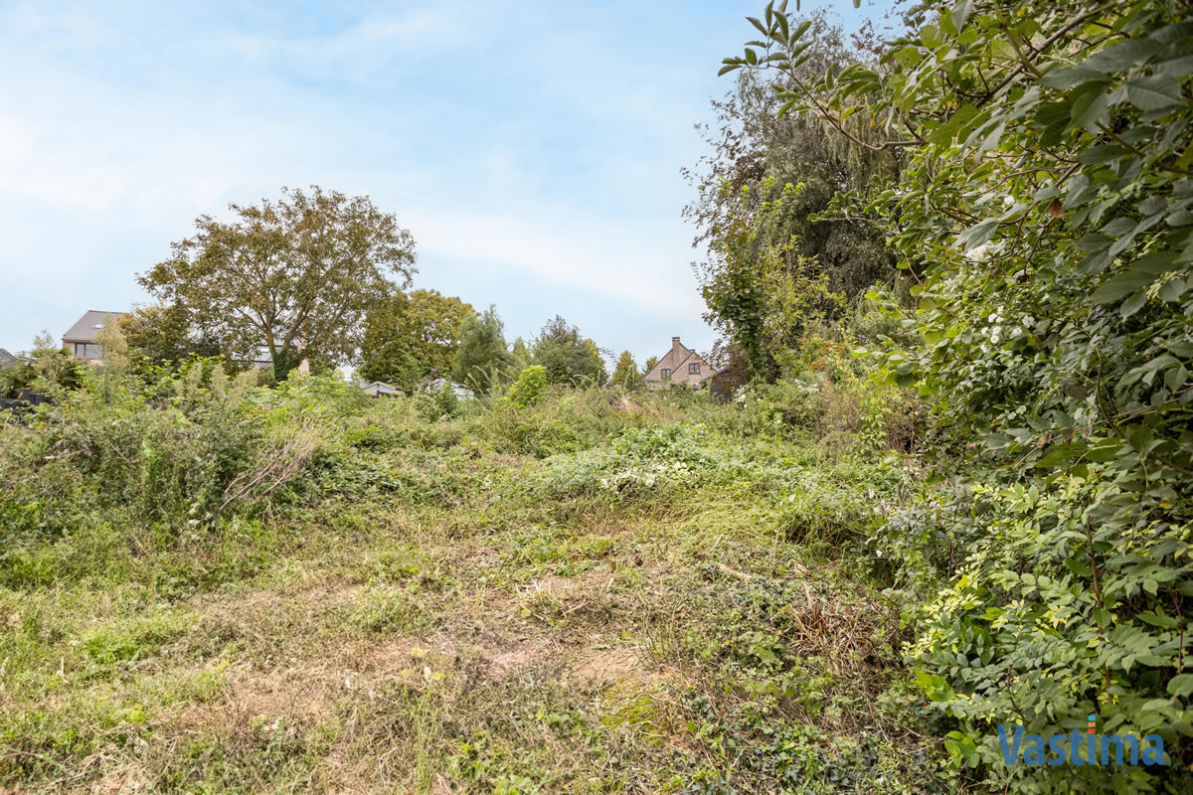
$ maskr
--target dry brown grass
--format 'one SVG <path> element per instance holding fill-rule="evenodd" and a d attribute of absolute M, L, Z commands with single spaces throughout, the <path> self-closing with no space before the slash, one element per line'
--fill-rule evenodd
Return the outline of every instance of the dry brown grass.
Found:
<path fill-rule="evenodd" d="M 806 605 L 800 608 L 791 605 L 785 612 L 790 628 L 792 650 L 801 657 L 821 657 L 835 673 L 857 678 L 861 682 L 872 680 L 865 669 L 878 667 L 893 662 L 884 650 L 896 643 L 899 635 L 898 616 L 872 600 L 845 601 L 838 598 L 817 597 L 805 581 Z"/>

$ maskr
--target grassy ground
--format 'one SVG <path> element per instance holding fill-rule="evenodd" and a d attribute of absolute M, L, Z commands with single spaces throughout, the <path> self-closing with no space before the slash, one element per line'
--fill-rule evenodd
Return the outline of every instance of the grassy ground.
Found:
<path fill-rule="evenodd" d="M 82 517 L 71 532 L 20 541 L 4 559 L 0 592 L 0 792 L 202 792 L 206 793 L 943 792 L 948 782 L 937 739 L 926 733 L 899 654 L 898 606 L 887 602 L 862 546 L 873 504 L 899 498 L 904 476 L 891 464 L 829 464 L 813 444 L 742 407 L 644 400 L 598 392 L 553 398 L 545 408 L 480 411 L 459 420 L 426 421 L 405 400 L 354 409 L 332 424 L 330 451 L 312 456 L 286 498 L 212 523 L 137 523 L 116 508 Z"/>

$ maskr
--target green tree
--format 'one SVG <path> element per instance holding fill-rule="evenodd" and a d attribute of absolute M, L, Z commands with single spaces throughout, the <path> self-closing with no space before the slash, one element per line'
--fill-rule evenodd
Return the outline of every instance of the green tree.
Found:
<path fill-rule="evenodd" d="M 582 337 L 577 327 L 569 324 L 559 315 L 545 325 L 532 347 L 532 356 L 535 363 L 544 366 L 548 383 L 578 386 L 586 384 L 603 385 L 607 379 L 603 357 L 593 341 Z"/>
<path fill-rule="evenodd" d="M 175 366 L 193 356 L 214 357 L 224 353 L 217 338 L 204 335 L 191 324 L 188 312 L 183 306 L 161 304 L 135 308 L 131 313 L 120 318 L 120 326 L 129 347 L 129 358 L 135 362 L 147 362 L 153 365 Z"/>
<path fill-rule="evenodd" d="M 431 372 L 447 375 L 453 371 L 463 323 L 476 314 L 472 306 L 455 297 L 447 297 L 434 290 L 415 290 L 408 294 L 397 293 L 369 309 L 361 351 L 362 363 L 360 373 L 365 379 L 386 381 L 409 389 Z"/>
<path fill-rule="evenodd" d="M 492 304 L 486 311 L 465 320 L 460 330 L 460 342 L 451 376 L 457 381 L 470 386 L 484 394 L 503 381 L 508 382 L 508 372 L 513 364 L 504 336 L 504 325 Z"/>
<path fill-rule="evenodd" d="M 704 318 L 743 353 L 754 375 L 773 380 L 800 357 L 793 351 L 807 329 L 825 323 L 834 330 L 849 304 L 856 302 L 872 284 L 893 282 L 896 269 L 881 232 L 867 219 L 827 211 L 834 197 L 897 176 L 901 158 L 891 150 L 874 151 L 835 134 L 816 119 L 796 115 L 776 116 L 783 100 L 780 93 L 790 78 L 768 79 L 749 71 L 740 73 L 735 89 L 726 100 L 714 102 L 720 129 L 705 135 L 713 150 L 687 176 L 699 189 L 698 198 L 685 209 L 685 216 L 698 228 L 694 244 L 707 246 L 708 258 L 695 266 L 708 309 Z M 873 60 L 865 35 L 849 46 L 839 26 L 830 25 L 821 11 L 809 18 L 802 63 L 794 70 L 800 79 L 812 79 L 853 62 Z M 881 141 L 881 128 L 867 128 L 860 133 L 868 140 Z"/>
<path fill-rule="evenodd" d="M 195 236 L 172 244 L 173 256 L 140 276 L 138 282 L 163 305 L 183 313 L 187 327 L 220 340 L 233 358 L 252 359 L 260 346 L 268 350 L 280 375 L 307 356 L 338 365 L 353 362 L 363 338 L 367 311 L 407 284 L 414 270 L 414 244 L 410 233 L 400 227 L 394 216 L 380 212 L 367 197 L 350 197 L 313 186 L 310 191 L 283 189 L 280 201 L 263 200 L 259 205 L 230 205 L 234 220 L 224 222 L 207 215 L 197 218 Z"/>
<path fill-rule="evenodd" d="M 831 290 L 829 275 L 813 260 L 799 253 L 799 240 L 789 234 L 785 211 L 787 201 L 798 201 L 804 187 L 787 184 L 776 199 L 753 209 L 749 189 L 743 187 L 736 215 L 729 206 L 711 245 L 720 258 L 717 267 L 705 271 L 701 292 L 710 311 L 704 315 L 730 343 L 740 348 L 754 375 L 773 381 L 798 358 L 796 350 L 808 329 L 843 318 L 848 303 L 845 295 Z"/>
<path fill-rule="evenodd" d="M 915 310 L 889 301 L 887 309 L 914 335 L 906 348 L 884 347 L 880 359 L 891 382 L 915 388 L 930 407 L 931 435 L 924 453 L 937 471 L 921 502 L 880 528 L 877 541 L 898 561 L 899 584 L 935 595 L 916 613 L 919 636 L 908 652 L 927 699 L 953 729 L 944 744 L 958 763 L 985 773 L 990 787 L 1017 792 L 1189 790 L 1193 750 L 1183 741 L 1193 709 L 1193 675 L 1183 672 L 1193 574 L 1193 412 L 1193 322 L 1193 103 L 1188 80 L 1193 9 L 1188 4 L 1147 0 L 1085 3 L 928 0 L 909 11 L 910 33 L 889 43 L 881 69 L 858 64 L 812 81 L 800 73 L 806 30 L 773 3 L 755 24 L 767 40 L 726 61 L 725 69 L 772 67 L 782 74 L 784 110 L 819 121 L 856 146 L 899 153 L 905 164 L 896 182 L 871 195 L 838 196 L 831 212 L 870 219 L 914 280 Z M 1169 759 L 1160 767 L 1002 765 L 996 725 L 1024 725 L 1032 734 L 1066 734 L 1091 714 L 1119 735 L 1163 737 Z M 870 141 L 859 130 L 882 127 L 884 140 Z M 942 592 L 932 574 L 949 578 Z"/>
<path fill-rule="evenodd" d="M 647 375 L 655 366 L 659 362 L 659 357 L 655 356 L 652 356 L 648 358 L 643 366 L 642 373 L 643 376 Z"/>
<path fill-rule="evenodd" d="M 630 390 L 640 389 L 644 384 L 643 373 L 639 371 L 631 353 L 627 350 L 622 352 L 610 381 L 613 386 L 620 386 Z"/>
<path fill-rule="evenodd" d="M 511 352 L 513 370 L 520 373 L 532 364 L 532 357 L 522 337 L 517 337 L 513 345 Z"/>

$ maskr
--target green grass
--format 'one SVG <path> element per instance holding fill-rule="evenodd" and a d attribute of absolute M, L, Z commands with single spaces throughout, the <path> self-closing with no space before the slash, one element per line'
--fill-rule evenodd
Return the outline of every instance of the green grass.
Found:
<path fill-rule="evenodd" d="M 925 727 L 899 658 L 898 604 L 887 603 L 861 554 L 874 499 L 896 500 L 902 477 L 886 464 L 829 464 L 791 427 L 778 427 L 748 406 L 716 406 L 684 395 L 635 397 L 593 390 L 553 394 L 543 406 L 475 408 L 456 422 L 427 423 L 404 401 L 338 405 L 322 421 L 319 444 L 283 488 L 216 517 L 145 520 L 132 505 L 104 501 L 103 472 L 70 475 L 97 498 L 81 522 L 31 521 L 0 559 L 0 792 L 424 792 L 428 793 L 683 792 L 947 792 L 952 780 L 938 743 Z M 0 451 L 12 463 L 47 427 L 0 429 Z M 22 495 L 56 485 L 25 479 Z M 106 411 L 73 404 L 62 411 Z"/>

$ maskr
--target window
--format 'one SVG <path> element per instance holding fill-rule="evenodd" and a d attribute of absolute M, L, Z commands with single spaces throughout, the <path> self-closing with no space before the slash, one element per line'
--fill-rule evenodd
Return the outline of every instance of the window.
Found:
<path fill-rule="evenodd" d="M 690 363 L 689 366 L 689 374 L 700 374 L 700 363 Z"/>
<path fill-rule="evenodd" d="M 74 352 L 77 357 L 88 359 L 99 359 L 102 357 L 101 346 L 96 344 L 74 343 Z"/>
<path fill-rule="evenodd" d="M 671 373 L 670 369 L 665 368 L 661 370 L 661 378 L 665 379 L 670 377 Z"/>

